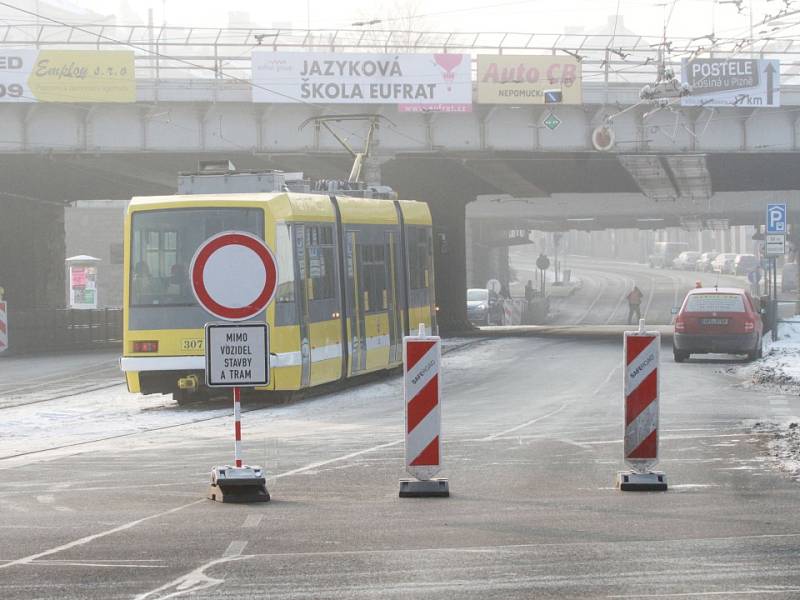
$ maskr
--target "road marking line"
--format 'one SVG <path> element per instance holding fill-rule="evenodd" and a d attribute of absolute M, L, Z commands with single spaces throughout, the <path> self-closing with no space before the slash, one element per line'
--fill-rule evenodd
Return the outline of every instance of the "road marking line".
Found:
<path fill-rule="evenodd" d="M 637 540 L 623 539 L 613 541 L 591 542 L 580 541 L 568 542 L 542 542 L 523 544 L 509 544 L 474 546 L 445 547 L 400 548 L 353 550 L 344 550 L 283 552 L 251 554 L 233 558 L 250 559 L 256 558 L 297 557 L 318 557 L 408 554 L 429 553 L 438 553 L 445 554 L 452 553 L 467 554 L 486 553 L 499 550 L 511 551 L 518 550 L 540 550 L 544 547 L 565 547 L 570 548 L 581 546 L 596 548 L 604 546 L 622 546 L 641 545 L 649 549 L 655 544 L 683 544 L 687 542 L 694 542 L 744 541 L 749 540 L 783 538 L 800 538 L 800 532 L 781 534 L 760 534 L 740 536 L 697 538 L 678 538 Z"/>
<path fill-rule="evenodd" d="M 224 583 L 224 579 L 217 579 L 207 576 L 204 571 L 216 565 L 238 560 L 250 558 L 249 556 L 233 556 L 231 557 L 224 557 L 207 562 L 189 573 L 181 576 L 172 581 L 153 590 L 136 596 L 134 600 L 143 600 L 151 596 L 175 587 L 177 590 L 164 596 L 160 596 L 160 600 L 166 600 L 166 599 L 198 592 L 218 585 Z"/>
<path fill-rule="evenodd" d="M 618 364 L 612 369 L 601 384 L 594 390 L 593 396 L 597 396 L 604 387 L 610 382 L 617 372 L 621 370 L 621 365 Z"/>
<path fill-rule="evenodd" d="M 645 594 L 617 595 L 605 596 L 608 598 L 614 598 L 618 599 L 627 598 L 667 598 L 690 597 L 715 596 L 743 595 L 764 594 L 785 594 L 792 592 L 800 591 L 800 587 L 791 587 L 793 588 L 773 589 L 764 589 L 720 591 L 698 592 L 672 593 L 657 594 L 649 593 Z"/>
<path fill-rule="evenodd" d="M 634 283 L 635 285 L 635 281 L 628 277 L 624 276 L 623 278 L 623 290 L 617 302 L 612 310 L 611 314 L 605 322 L 607 324 L 611 324 L 611 322 L 614 318 L 620 307 L 626 298 L 629 293 L 629 290 L 632 289 L 631 284 Z"/>
<path fill-rule="evenodd" d="M 341 461 L 389 447 L 396 446 L 403 443 L 403 439 L 378 445 L 359 451 L 324 461 L 317 462 L 312 464 L 269 477 L 268 480 L 274 480 L 312 470 L 332 463 Z"/>
<path fill-rule="evenodd" d="M 130 529 L 142 523 L 177 512 L 184 509 L 208 501 L 205 499 L 201 499 L 164 511 L 147 516 L 101 532 L 87 536 L 53 548 L 18 559 L 10 561 L 0 565 L 0 569 L 5 569 L 10 567 L 24 564 L 28 564 L 37 559 L 77 547 L 116 533 Z"/>
<path fill-rule="evenodd" d="M 240 540 L 236 540 L 231 542 L 223 553 L 223 557 L 226 558 L 240 556 L 248 543 L 247 541 Z"/>
<path fill-rule="evenodd" d="M 731 434 L 716 434 L 688 436 L 659 436 L 660 441 L 675 440 L 706 439 L 715 438 L 744 437 L 748 435 L 770 435 L 770 432 L 758 432 L 760 433 L 741 434 L 743 433 Z M 605 440 L 585 441 L 579 442 L 586 445 L 598 445 L 622 443 L 623 439 L 613 439 L 611 440 Z"/>
<path fill-rule="evenodd" d="M 646 319 L 655 294 L 656 285 L 655 281 L 655 277 L 651 277 L 650 281 L 651 285 L 650 290 L 650 294 L 646 305 L 644 311 L 640 315 L 640 317 Z"/>
<path fill-rule="evenodd" d="M 0 564 L 0 570 L 19 565 L 28 564 L 40 558 L 92 542 L 96 540 L 134 527 L 142 523 L 171 514 L 207 501 L 207 499 L 200 499 L 171 509 L 150 515 L 98 533 L 90 535 L 50 549 Z M 404 440 L 400 439 L 395 441 L 377 445 L 366 449 L 324 461 L 314 463 L 273 476 L 269 479 L 274 480 L 311 470 L 329 464 L 401 444 Z"/>
<path fill-rule="evenodd" d="M 590 315 L 592 310 L 602 296 L 605 292 L 608 286 L 607 280 L 603 279 L 600 288 L 600 290 L 591 303 L 584 314 L 577 320 L 576 324 L 580 324 Z"/>
<path fill-rule="evenodd" d="M 257 527 L 260 523 L 264 515 L 258 514 L 254 514 L 252 515 L 248 515 L 244 522 L 242 526 L 244 528 L 253 528 Z"/>
<path fill-rule="evenodd" d="M 491 441 L 529 426 L 558 413 L 568 406 L 569 402 L 565 402 L 558 408 L 544 415 L 537 417 L 526 422 L 495 434 L 493 434 L 476 440 L 482 442 Z"/>

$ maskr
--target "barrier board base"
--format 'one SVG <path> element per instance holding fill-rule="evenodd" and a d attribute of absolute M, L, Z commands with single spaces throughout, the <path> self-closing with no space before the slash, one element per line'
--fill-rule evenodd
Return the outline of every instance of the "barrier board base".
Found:
<path fill-rule="evenodd" d="M 252 466 L 246 466 L 239 468 L 227 466 L 214 467 L 211 476 L 211 484 L 208 491 L 208 498 L 214 501 L 226 503 L 238 503 L 267 502 L 271 499 L 266 487 L 266 480 L 260 467 Z"/>
<path fill-rule="evenodd" d="M 646 473 L 641 473 L 634 471 L 622 471 L 617 473 L 615 486 L 622 491 L 667 491 L 668 488 L 666 475 L 660 471 L 653 471 Z"/>
<path fill-rule="evenodd" d="M 400 479 L 400 486 L 399 497 L 449 497 L 449 482 L 447 478 L 434 478 L 429 480 L 405 479 Z"/>

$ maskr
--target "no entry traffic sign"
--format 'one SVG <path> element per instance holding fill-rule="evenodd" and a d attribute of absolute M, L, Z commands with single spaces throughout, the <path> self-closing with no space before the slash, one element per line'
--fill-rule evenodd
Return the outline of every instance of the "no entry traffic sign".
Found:
<path fill-rule="evenodd" d="M 235 231 L 229 231 L 215 235 L 204 242 L 195 253 L 191 265 L 191 279 L 193 292 L 199 304 L 214 316 L 227 321 L 240 321 L 250 319 L 264 310 L 274 296 L 277 282 L 277 268 L 275 258 L 263 241 L 250 233 Z"/>

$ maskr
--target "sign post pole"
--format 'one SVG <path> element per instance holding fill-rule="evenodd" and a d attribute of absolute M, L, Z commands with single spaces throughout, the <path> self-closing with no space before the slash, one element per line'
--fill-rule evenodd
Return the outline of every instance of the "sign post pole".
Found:
<path fill-rule="evenodd" d="M 633 469 L 617 472 L 616 487 L 622 491 L 667 491 L 667 481 L 664 472 L 650 470 L 658 463 L 659 394 L 660 389 L 659 374 L 659 360 L 661 339 L 659 332 L 646 332 L 644 319 L 640 319 L 638 331 L 632 332 L 628 331 L 624 333 L 623 368 L 624 383 L 623 388 L 625 408 L 624 413 L 624 459 Z"/>
<path fill-rule="evenodd" d="M 3 299 L 3 295 L 4 291 L 2 287 L 0 287 L 0 353 L 1 353 L 7 350 L 9 345 L 8 320 L 8 305 Z"/>
<path fill-rule="evenodd" d="M 234 412 L 234 431 L 235 435 L 234 454 L 235 465 L 238 469 L 242 467 L 241 448 L 241 414 L 240 391 L 240 387 L 234 387 L 233 390 Z"/>
<path fill-rule="evenodd" d="M 765 254 L 770 260 L 769 264 L 771 275 L 771 288 L 767 289 L 771 297 L 771 328 L 773 341 L 777 340 L 778 301 L 777 286 L 777 257 L 785 255 L 788 217 L 787 219 L 787 205 L 783 203 L 767 204 L 765 219 Z"/>
<path fill-rule="evenodd" d="M 234 421 L 234 466 L 226 465 L 212 468 L 208 498 L 222 502 L 265 502 L 270 500 L 262 467 L 245 465 L 242 459 L 241 436 L 241 388 L 267 386 L 270 382 L 269 347 L 269 330 L 266 322 L 240 323 L 261 315 L 274 297 L 277 280 L 277 267 L 274 257 L 262 240 L 246 232 L 229 231 L 213 236 L 200 245 L 193 258 L 191 266 L 192 289 L 198 303 L 209 313 L 227 323 L 205 323 L 206 383 L 208 387 L 232 388 Z"/>

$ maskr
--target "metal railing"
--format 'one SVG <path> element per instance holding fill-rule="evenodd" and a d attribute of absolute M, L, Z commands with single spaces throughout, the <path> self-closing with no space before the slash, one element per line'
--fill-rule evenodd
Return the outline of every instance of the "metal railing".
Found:
<path fill-rule="evenodd" d="M 250 76 L 250 54 L 253 50 L 394 53 L 408 52 L 450 53 L 487 54 L 571 55 L 581 60 L 583 81 L 612 82 L 645 82 L 655 79 L 659 51 L 666 47 L 660 37 L 619 34 L 500 32 L 442 32 L 363 28 L 351 29 L 206 28 L 163 26 L 92 24 L 67 26 L 44 22 L 0 25 L 0 46 L 55 49 L 134 50 L 138 77 L 158 80 L 173 78 L 228 78 L 248 80 Z M 703 38 L 670 37 L 666 46 L 667 64 L 678 72 L 682 58 L 713 56 L 719 58 L 776 58 L 782 61 L 782 82 L 796 81 L 800 74 L 800 37 L 775 28 L 777 32 L 753 39 L 739 37 Z"/>
<path fill-rule="evenodd" d="M 9 354 L 112 347 L 122 344 L 123 325 L 122 308 L 108 308 L 92 310 L 54 309 L 9 310 Z"/>

